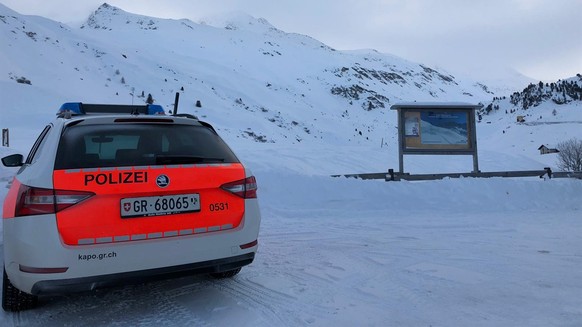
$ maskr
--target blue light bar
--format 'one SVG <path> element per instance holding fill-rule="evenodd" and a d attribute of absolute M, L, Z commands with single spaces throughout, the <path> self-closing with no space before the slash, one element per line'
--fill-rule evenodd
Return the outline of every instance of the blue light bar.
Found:
<path fill-rule="evenodd" d="M 158 105 L 150 104 L 146 107 L 148 107 L 148 115 L 165 115 L 165 111 L 163 110 L 162 106 Z"/>
<path fill-rule="evenodd" d="M 84 114 L 84 112 L 81 107 L 82 104 L 79 102 L 67 102 L 69 103 L 64 103 L 57 112 L 57 116 L 68 112 L 72 114 L 73 115 L 79 115 Z"/>
<path fill-rule="evenodd" d="M 67 103 L 64 103 L 57 112 L 58 116 L 66 114 L 75 115 L 100 114 L 116 114 L 147 115 L 165 115 L 165 112 L 162 106 L 150 104 L 146 105 L 126 105 L 104 104 L 86 104 L 79 102 L 71 102 Z"/>

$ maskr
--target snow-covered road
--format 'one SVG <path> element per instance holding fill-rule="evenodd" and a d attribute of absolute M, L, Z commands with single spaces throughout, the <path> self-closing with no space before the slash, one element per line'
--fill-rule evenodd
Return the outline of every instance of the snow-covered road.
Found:
<path fill-rule="evenodd" d="M 582 323 L 582 280 L 580 276 L 582 265 L 582 204 L 578 195 L 582 193 L 582 184 L 579 180 L 503 179 L 466 179 L 425 182 L 384 182 L 271 173 L 257 174 L 260 180 L 263 217 L 259 252 L 255 261 L 232 280 L 215 280 L 202 276 L 197 276 L 45 299 L 37 310 L 15 313 L 0 313 L 0 326 L 11 326 L 355 326 L 573 326 Z"/>

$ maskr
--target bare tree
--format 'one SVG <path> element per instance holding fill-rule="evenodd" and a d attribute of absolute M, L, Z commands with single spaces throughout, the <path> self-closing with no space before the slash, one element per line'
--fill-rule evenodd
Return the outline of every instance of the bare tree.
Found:
<path fill-rule="evenodd" d="M 154 102 L 154 100 L 151 94 L 148 94 L 148 96 L 146 100 L 146 103 L 149 104 L 153 104 Z"/>
<path fill-rule="evenodd" d="M 558 143 L 557 148 L 559 150 L 558 157 L 558 167 L 563 170 L 570 171 L 582 171 L 582 140 L 578 140 L 577 138 L 572 138 L 572 139 Z"/>

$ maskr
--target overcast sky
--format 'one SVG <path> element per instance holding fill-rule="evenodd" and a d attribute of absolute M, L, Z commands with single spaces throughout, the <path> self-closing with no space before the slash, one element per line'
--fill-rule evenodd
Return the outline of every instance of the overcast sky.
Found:
<path fill-rule="evenodd" d="M 550 81 L 570 77 L 582 72 L 582 0 L 292 0 L 107 0 L 107 3 L 132 13 L 165 18 L 188 18 L 196 22 L 204 18 L 236 11 L 242 11 L 258 18 L 265 18 L 274 26 L 284 31 L 309 35 L 338 50 L 369 48 L 399 56 L 409 60 L 430 65 L 454 73 L 464 73 L 473 77 L 493 78 L 501 71 L 512 69 L 537 80 Z M 44 16 L 74 26 L 82 22 L 106 0 L 0 0 L 1 3 L 20 13 Z"/>

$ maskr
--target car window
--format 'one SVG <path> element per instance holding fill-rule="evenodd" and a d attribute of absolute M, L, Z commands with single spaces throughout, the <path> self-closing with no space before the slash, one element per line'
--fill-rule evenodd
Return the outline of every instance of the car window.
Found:
<path fill-rule="evenodd" d="M 25 164 L 30 164 L 34 162 L 36 158 L 38 158 L 42 152 L 42 148 L 43 149 L 47 139 L 52 127 L 51 125 L 47 125 L 43 130 L 35 142 L 25 162 Z"/>
<path fill-rule="evenodd" d="M 136 124 L 116 124 L 112 125 L 77 125 L 69 127 L 62 133 L 54 169 L 65 169 L 128 166 L 139 166 L 173 164 L 206 163 L 236 163 L 238 159 L 220 137 L 204 126 L 186 125 Z"/>
<path fill-rule="evenodd" d="M 114 160 L 119 149 L 137 149 L 140 136 L 138 135 L 127 135 L 116 133 L 109 133 L 98 136 L 91 135 L 86 135 L 82 138 L 86 148 L 85 154 L 95 154 L 101 159 L 110 160 Z"/>

